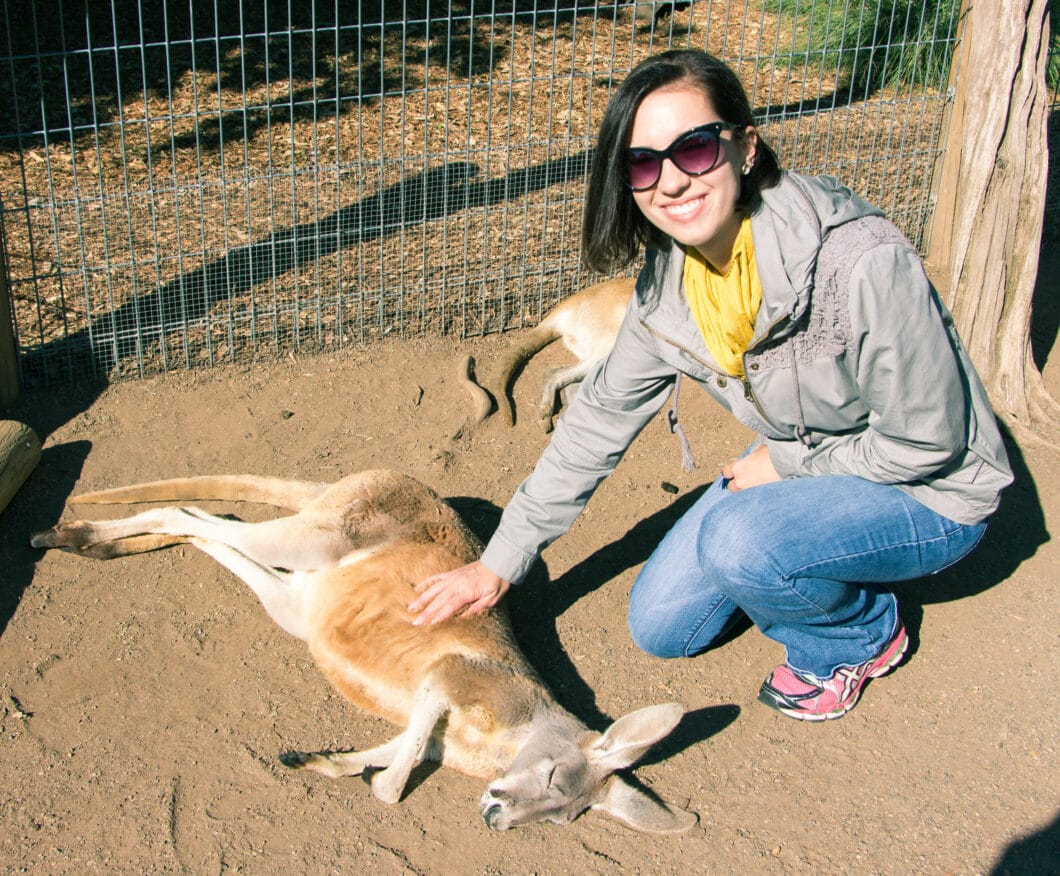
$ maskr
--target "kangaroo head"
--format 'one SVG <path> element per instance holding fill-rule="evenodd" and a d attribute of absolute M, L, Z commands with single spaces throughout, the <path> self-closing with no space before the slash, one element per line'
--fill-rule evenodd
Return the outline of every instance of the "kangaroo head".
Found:
<path fill-rule="evenodd" d="M 602 734 L 590 733 L 568 721 L 547 721 L 535 728 L 506 773 L 492 783 L 480 801 L 479 810 L 487 826 L 493 830 L 505 830 L 519 825 L 544 821 L 561 824 L 569 823 L 590 808 L 603 810 L 634 829 L 655 833 L 674 833 L 690 829 L 697 821 L 695 814 L 673 808 L 615 775 L 615 771 L 633 765 L 652 745 L 675 729 L 683 714 L 681 705 L 665 704 L 640 709 L 617 720 Z"/>

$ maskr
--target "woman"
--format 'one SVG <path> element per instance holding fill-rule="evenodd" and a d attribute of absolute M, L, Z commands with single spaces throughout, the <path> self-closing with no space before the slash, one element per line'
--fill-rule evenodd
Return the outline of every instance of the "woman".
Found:
<path fill-rule="evenodd" d="M 1001 436 L 982 385 L 913 248 L 879 212 L 833 180 L 781 172 L 775 155 L 755 130 L 749 102 L 734 72 L 704 52 L 674 50 L 639 64 L 616 93 L 605 114 L 588 189 L 583 237 L 584 259 L 595 270 L 611 274 L 647 251 L 637 290 L 612 354 L 586 378 L 533 472 L 517 490 L 480 561 L 426 581 L 410 609 L 417 623 L 435 623 L 457 612 L 475 613 L 493 605 L 526 574 L 542 548 L 567 531 L 601 480 L 609 474 L 640 430 L 663 407 L 677 374 L 688 375 L 759 436 L 747 453 L 721 468 L 721 476 L 667 534 L 637 577 L 630 597 L 629 624 L 636 645 L 660 657 L 693 656 L 705 650 L 746 614 L 765 635 L 785 646 L 787 659 L 765 679 L 758 699 L 793 719 L 839 718 L 856 704 L 866 682 L 898 665 L 908 644 L 895 599 L 884 585 L 931 574 L 959 560 L 978 543 L 1011 475 Z"/>

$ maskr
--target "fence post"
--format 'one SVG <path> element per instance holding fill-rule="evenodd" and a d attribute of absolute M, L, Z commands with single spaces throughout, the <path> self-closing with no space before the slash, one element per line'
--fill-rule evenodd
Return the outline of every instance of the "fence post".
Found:
<path fill-rule="evenodd" d="M 18 368 L 13 327 L 13 307 L 7 282 L 6 243 L 0 228 L 0 409 L 9 408 L 16 402 L 19 393 Z"/>

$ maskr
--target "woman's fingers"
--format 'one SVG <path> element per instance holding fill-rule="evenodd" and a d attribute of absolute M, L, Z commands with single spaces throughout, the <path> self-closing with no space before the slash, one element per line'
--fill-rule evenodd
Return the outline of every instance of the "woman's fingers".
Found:
<path fill-rule="evenodd" d="M 730 492 L 735 492 L 752 487 L 780 480 L 769 456 L 768 449 L 765 445 L 761 445 L 753 451 L 727 465 L 722 468 L 722 474 L 729 482 L 727 488 Z"/>
<path fill-rule="evenodd" d="M 458 613 L 467 614 L 476 614 L 497 604 L 508 588 L 508 584 L 478 562 L 450 571 L 429 577 L 415 586 L 420 595 L 408 606 L 415 625 L 427 625 L 441 622 Z"/>
<path fill-rule="evenodd" d="M 437 623 L 446 619 L 461 610 L 470 601 L 463 594 L 463 589 L 460 582 L 453 573 L 428 579 L 429 587 L 414 600 L 408 607 L 409 611 L 414 615 L 413 624 L 420 625 Z"/>

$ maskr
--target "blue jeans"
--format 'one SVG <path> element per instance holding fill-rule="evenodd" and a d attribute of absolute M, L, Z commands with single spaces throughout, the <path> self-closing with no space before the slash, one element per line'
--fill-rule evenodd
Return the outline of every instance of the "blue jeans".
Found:
<path fill-rule="evenodd" d="M 644 651 L 660 657 L 693 656 L 703 651 L 746 613 L 765 635 L 785 646 L 789 667 L 825 679 L 839 667 L 856 665 L 877 656 L 892 639 L 899 623 L 895 596 L 878 586 L 935 573 L 965 556 L 982 538 L 987 524 L 963 525 L 933 512 L 897 488 L 849 476 L 814 476 L 769 483 L 731 494 L 720 477 L 678 521 L 649 558 L 632 587 L 628 620 L 634 642 Z"/>

